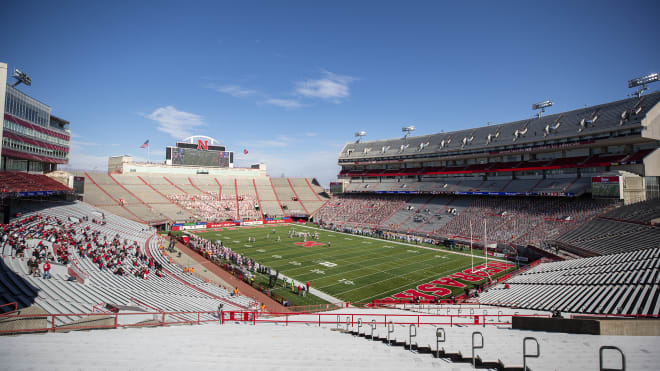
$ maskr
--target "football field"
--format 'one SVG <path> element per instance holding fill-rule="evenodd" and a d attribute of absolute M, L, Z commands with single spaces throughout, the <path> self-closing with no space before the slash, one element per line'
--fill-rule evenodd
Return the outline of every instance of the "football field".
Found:
<path fill-rule="evenodd" d="M 388 297 L 472 267 L 469 252 L 455 253 L 439 246 L 419 245 L 334 232 L 300 225 L 273 226 L 225 228 L 215 231 L 195 233 L 211 241 L 221 240 L 225 246 L 281 273 L 302 282 L 310 282 L 312 287 L 347 302 L 367 302 Z M 456 296 L 464 292 L 463 285 L 468 287 L 486 282 L 487 278 L 480 277 L 476 280 L 457 279 L 458 284 L 447 286 Z M 474 254 L 474 266 L 485 263 L 485 256 Z M 300 232 L 313 234 L 318 232 L 320 239 L 298 236 Z M 288 237 L 294 229 L 296 236 Z M 248 242 L 248 237 L 256 241 Z"/>

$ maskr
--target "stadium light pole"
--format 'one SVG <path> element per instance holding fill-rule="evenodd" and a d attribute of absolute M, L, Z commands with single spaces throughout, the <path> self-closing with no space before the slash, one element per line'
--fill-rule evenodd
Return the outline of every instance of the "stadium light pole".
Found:
<path fill-rule="evenodd" d="M 484 217 L 484 250 L 486 257 L 486 266 L 488 263 L 488 252 L 487 239 L 486 220 Z"/>
<path fill-rule="evenodd" d="M 402 132 L 404 132 L 405 133 L 404 138 L 404 143 L 406 143 L 407 138 L 410 134 L 412 132 L 416 129 L 416 127 L 411 125 L 402 128 Z"/>
<path fill-rule="evenodd" d="M 554 102 L 550 100 L 545 101 L 533 104 L 532 107 L 533 110 L 539 110 L 537 113 L 537 118 L 540 118 L 545 111 L 545 108 L 551 107 L 554 103 Z"/>
<path fill-rule="evenodd" d="M 475 269 L 474 268 L 473 249 L 473 235 L 472 226 L 472 222 L 470 219 L 470 245 L 471 263 L 471 270 Z"/>
<path fill-rule="evenodd" d="M 646 84 L 658 81 L 659 77 L 658 73 L 653 73 L 648 75 L 634 79 L 628 81 L 628 87 L 631 88 L 640 86 L 641 88 L 637 90 L 634 94 L 639 99 L 643 93 L 647 90 Z"/>
<path fill-rule="evenodd" d="M 367 135 L 367 132 L 365 131 L 360 131 L 355 133 L 355 137 L 357 137 L 358 138 L 356 142 L 356 143 L 360 143 L 362 138 L 363 137 Z"/>
<path fill-rule="evenodd" d="M 26 74 L 18 69 L 15 69 L 12 77 L 16 79 L 17 80 L 12 86 L 12 87 L 16 87 L 18 85 L 22 83 L 28 86 L 31 86 L 31 77 Z"/>

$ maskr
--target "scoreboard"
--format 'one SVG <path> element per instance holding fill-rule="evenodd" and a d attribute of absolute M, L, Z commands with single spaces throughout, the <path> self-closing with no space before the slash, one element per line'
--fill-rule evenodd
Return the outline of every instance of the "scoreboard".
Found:
<path fill-rule="evenodd" d="M 192 148 L 172 147 L 167 147 L 166 159 L 171 160 L 171 164 L 177 166 L 192 166 L 215 167 L 229 167 L 233 162 L 233 153 L 227 151 L 209 150 Z"/>
<path fill-rule="evenodd" d="M 620 185 L 620 181 L 618 176 L 611 176 L 607 177 L 592 177 L 592 198 L 612 198 L 621 199 Z"/>
<path fill-rule="evenodd" d="M 334 194 L 337 194 L 344 193 L 344 183 L 342 182 L 331 182 L 330 185 L 330 192 Z"/>

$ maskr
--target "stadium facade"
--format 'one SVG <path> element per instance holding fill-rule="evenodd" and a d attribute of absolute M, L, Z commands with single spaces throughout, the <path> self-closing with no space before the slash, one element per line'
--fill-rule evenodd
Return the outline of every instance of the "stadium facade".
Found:
<path fill-rule="evenodd" d="M 341 167 L 338 183 L 333 184 L 335 192 L 357 192 L 378 193 L 528 196 L 579 196 L 590 192 L 596 197 L 620 198 L 627 204 L 659 197 L 660 161 L 660 91 L 646 95 L 566 112 L 446 133 L 372 141 L 347 142 L 339 154 L 338 163 Z"/>
<path fill-rule="evenodd" d="M 51 114 L 51 107 L 21 91 L 13 85 L 6 84 L 6 64 L 1 64 L 2 70 L 0 74 L 2 78 L 1 85 L 5 90 L 0 92 L 0 99 L 4 103 L 2 128 L 0 132 L 2 136 L 2 146 L 0 146 L 1 164 L 0 169 L 5 170 L 38 173 L 50 172 L 56 170 L 58 164 L 67 164 L 69 160 L 71 134 L 69 128 L 69 122 Z"/>

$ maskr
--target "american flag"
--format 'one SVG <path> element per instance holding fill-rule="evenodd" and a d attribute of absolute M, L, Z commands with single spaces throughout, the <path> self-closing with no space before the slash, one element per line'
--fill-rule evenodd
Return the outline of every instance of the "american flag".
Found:
<path fill-rule="evenodd" d="M 147 140 L 139 147 L 141 148 L 145 148 L 149 147 L 149 140 Z"/>

